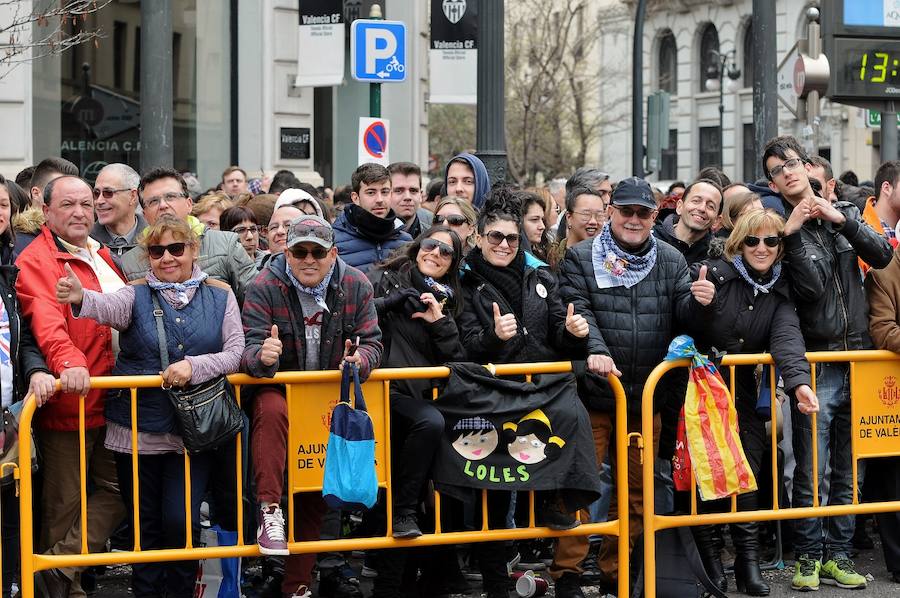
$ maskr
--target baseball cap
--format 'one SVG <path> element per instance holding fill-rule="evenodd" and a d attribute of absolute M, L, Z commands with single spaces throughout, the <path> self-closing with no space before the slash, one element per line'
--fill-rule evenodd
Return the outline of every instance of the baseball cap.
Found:
<path fill-rule="evenodd" d="M 290 248 L 300 243 L 309 242 L 315 243 L 326 248 L 332 248 L 334 241 L 334 232 L 329 222 L 319 216 L 311 215 L 303 215 L 291 221 L 290 227 L 288 231 L 287 242 L 286 248 Z"/>
<path fill-rule="evenodd" d="M 652 190 L 648 182 L 638 177 L 629 177 L 621 180 L 612 193 L 611 204 L 616 206 L 635 205 L 649 208 L 654 210 L 658 208 L 653 195 Z"/>

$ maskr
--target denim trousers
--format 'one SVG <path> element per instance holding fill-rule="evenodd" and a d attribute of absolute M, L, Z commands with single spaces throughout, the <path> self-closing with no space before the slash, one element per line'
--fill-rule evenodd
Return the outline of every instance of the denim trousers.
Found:
<path fill-rule="evenodd" d="M 817 467 L 820 504 L 824 504 L 826 464 L 832 466 L 828 481 L 827 505 L 848 504 L 852 503 L 852 477 L 849 363 L 816 363 L 816 390 L 819 402 L 816 427 L 818 462 Z M 795 555 L 807 554 L 811 558 L 833 557 L 837 555 L 847 555 L 851 547 L 851 539 L 854 532 L 854 516 L 848 515 L 800 519 L 795 522 Z M 799 412 L 796 402 L 792 402 L 792 418 L 793 446 L 796 463 L 793 480 L 792 507 L 813 506 L 812 427 L 812 418 Z"/>

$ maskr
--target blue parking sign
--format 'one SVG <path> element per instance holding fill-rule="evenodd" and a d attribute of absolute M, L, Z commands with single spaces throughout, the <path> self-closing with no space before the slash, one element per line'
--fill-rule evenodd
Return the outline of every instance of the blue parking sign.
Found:
<path fill-rule="evenodd" d="M 352 23 L 351 32 L 351 74 L 354 79 L 365 82 L 403 82 L 406 78 L 406 24 L 400 21 L 368 20 L 357 20 Z"/>

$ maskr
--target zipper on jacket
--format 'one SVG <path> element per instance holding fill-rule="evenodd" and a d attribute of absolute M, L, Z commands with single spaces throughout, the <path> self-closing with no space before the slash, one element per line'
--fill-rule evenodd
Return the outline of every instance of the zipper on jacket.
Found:
<path fill-rule="evenodd" d="M 849 315 L 846 308 L 844 294 L 839 275 L 837 253 L 835 252 L 834 266 L 832 267 L 833 273 L 834 284 L 838 294 L 841 308 L 841 313 L 843 317 L 843 350 L 849 350 L 848 345 L 848 337 Z M 825 245 L 820 234 L 818 228 L 815 229 L 816 237 L 824 249 Z"/>

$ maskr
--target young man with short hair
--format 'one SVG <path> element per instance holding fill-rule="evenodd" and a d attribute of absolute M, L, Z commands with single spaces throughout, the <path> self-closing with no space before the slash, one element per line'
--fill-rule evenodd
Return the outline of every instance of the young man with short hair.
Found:
<path fill-rule="evenodd" d="M 391 206 L 395 213 L 396 217 L 404 222 L 404 228 L 413 239 L 417 238 L 422 232 L 429 229 L 433 220 L 433 213 L 421 207 L 423 188 L 422 190 L 421 170 L 416 164 L 409 162 L 394 162 L 387 167 L 391 177 Z"/>
<path fill-rule="evenodd" d="M 798 141 L 789 135 L 772 139 L 766 146 L 761 160 L 770 189 L 780 194 L 787 219 L 784 231 L 785 264 L 790 268 L 790 279 L 806 347 L 810 351 L 859 350 L 873 348 L 868 329 L 868 308 L 857 258 L 861 258 L 875 268 L 885 268 L 892 258 L 892 248 L 886 240 L 863 222 L 858 209 L 848 202 L 831 202 L 814 194 L 810 184 L 811 162 Z M 816 368 L 817 393 L 820 407 L 816 420 L 819 495 L 824 496 L 826 464 L 831 463 L 829 504 L 852 504 L 852 490 L 849 363 L 821 363 Z M 849 556 L 854 528 L 853 515 L 827 517 L 814 517 L 795 521 L 795 553 L 797 557 L 791 588 L 802 591 L 818 590 L 820 582 L 847 588 L 865 588 L 867 579 L 857 572 Z M 812 420 L 792 403 L 793 446 L 796 462 L 793 481 L 793 508 L 812 506 Z"/>

